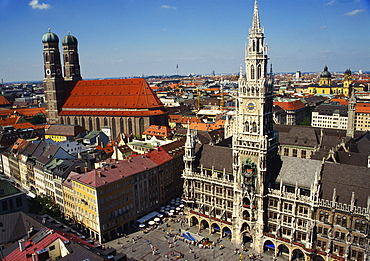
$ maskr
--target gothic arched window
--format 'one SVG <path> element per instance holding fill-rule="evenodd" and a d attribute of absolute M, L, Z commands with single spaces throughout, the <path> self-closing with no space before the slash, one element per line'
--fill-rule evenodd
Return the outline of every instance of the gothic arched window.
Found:
<path fill-rule="evenodd" d="M 139 132 L 140 130 L 140 134 L 141 136 L 144 131 L 145 131 L 144 126 L 144 119 L 141 117 L 139 120 L 139 130 L 140 128 Z"/>
<path fill-rule="evenodd" d="M 85 128 L 85 121 L 83 117 L 81 117 L 81 127 Z"/>
<path fill-rule="evenodd" d="M 252 51 L 255 52 L 256 46 L 254 39 L 252 42 Z"/>
<path fill-rule="evenodd" d="M 244 128 L 245 132 L 249 132 L 249 123 L 247 120 L 244 125 Z"/>
<path fill-rule="evenodd" d="M 251 65 L 251 70 L 250 68 L 251 72 L 251 78 L 252 80 L 255 79 L 255 70 L 254 65 Z"/>
<path fill-rule="evenodd" d="M 71 123 L 70 119 L 71 118 L 67 117 L 67 125 L 70 125 Z"/>
<path fill-rule="evenodd" d="M 98 130 L 99 132 L 100 128 L 100 121 L 98 117 L 96 119 L 96 130 Z"/>
<path fill-rule="evenodd" d="M 89 129 L 90 131 L 93 130 L 93 124 L 91 116 L 88 120 L 89 125 Z"/>
<path fill-rule="evenodd" d="M 108 126 L 108 122 L 106 116 L 104 119 L 104 126 Z"/>
<path fill-rule="evenodd" d="M 133 131 L 132 126 L 132 121 L 130 117 L 128 120 L 128 130 L 129 134 L 132 134 Z"/>
<path fill-rule="evenodd" d="M 115 118 L 112 118 L 112 126 L 111 124 L 112 133 L 113 137 L 111 138 L 116 139 L 116 129 Z"/>
<path fill-rule="evenodd" d="M 257 132 L 257 126 L 256 122 L 253 122 L 252 127 L 252 132 Z"/>
<path fill-rule="evenodd" d="M 123 118 L 120 118 L 120 133 L 124 133 L 124 122 Z"/>
<path fill-rule="evenodd" d="M 74 119 L 74 125 L 78 125 L 78 118 L 76 116 Z"/>
<path fill-rule="evenodd" d="M 257 67 L 257 79 L 260 79 L 262 75 L 260 74 L 262 73 L 261 70 L 261 66 L 260 63 Z"/>

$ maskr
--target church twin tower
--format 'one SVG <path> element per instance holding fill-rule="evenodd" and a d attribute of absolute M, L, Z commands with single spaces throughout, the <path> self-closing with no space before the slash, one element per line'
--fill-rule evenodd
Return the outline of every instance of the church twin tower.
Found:
<path fill-rule="evenodd" d="M 58 123 L 58 111 L 62 106 L 68 94 L 68 86 L 65 85 L 69 82 L 81 80 L 80 68 L 77 45 L 78 43 L 76 38 L 69 34 L 63 38 L 62 43 L 63 48 L 64 72 L 64 78 L 63 75 L 59 49 L 59 39 L 57 35 L 49 31 L 49 32 L 43 35 L 42 40 L 44 48 L 43 54 L 44 58 L 44 84 L 46 104 L 47 122 L 51 124 Z"/>

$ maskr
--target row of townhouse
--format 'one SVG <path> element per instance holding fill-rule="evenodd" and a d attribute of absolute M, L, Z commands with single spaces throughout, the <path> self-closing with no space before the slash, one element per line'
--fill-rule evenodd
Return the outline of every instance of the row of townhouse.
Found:
<path fill-rule="evenodd" d="M 183 169 L 182 161 L 184 142 L 179 140 L 163 146 L 142 155 L 133 155 L 123 160 L 108 159 L 100 163 L 100 167 L 91 171 L 80 174 L 73 171 L 63 183 L 65 204 L 65 217 L 76 225 L 90 237 L 102 243 L 113 239 L 126 233 L 136 225 L 136 219 L 154 211 L 174 198 L 180 196 L 182 189 L 181 173 Z"/>
<path fill-rule="evenodd" d="M 31 142 L 19 139 L 1 155 L 2 170 L 6 176 L 13 180 L 16 186 L 37 195 L 47 195 L 58 205 L 65 217 L 78 226 L 91 237 L 101 242 L 109 240 L 127 232 L 131 228 L 136 225 L 136 219 L 156 210 L 161 206 L 172 199 L 181 195 L 182 188 L 181 175 L 183 168 L 182 160 L 184 141 L 178 140 L 152 150 L 144 154 L 135 154 L 123 160 L 113 159 L 107 159 L 98 163 L 96 169 L 88 171 L 87 162 L 68 153 L 54 142 L 38 141 Z"/>

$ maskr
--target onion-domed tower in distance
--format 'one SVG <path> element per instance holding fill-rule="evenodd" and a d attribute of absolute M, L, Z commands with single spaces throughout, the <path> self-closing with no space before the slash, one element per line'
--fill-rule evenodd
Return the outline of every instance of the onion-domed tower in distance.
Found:
<path fill-rule="evenodd" d="M 331 86 L 331 74 L 328 70 L 328 68 L 326 65 L 323 72 L 321 72 L 320 77 L 320 81 L 319 85 L 322 86 L 324 85 Z"/>
<path fill-rule="evenodd" d="M 46 118 L 48 123 L 53 124 L 58 123 L 58 111 L 61 107 L 63 102 L 64 94 L 64 81 L 61 68 L 61 64 L 59 48 L 59 39 L 57 35 L 53 33 L 50 30 L 42 36 L 42 40 L 44 49 L 43 53 L 44 59 L 44 84 L 46 104 Z"/>
<path fill-rule="evenodd" d="M 77 39 L 68 33 L 69 34 L 65 36 L 62 41 L 63 50 L 64 68 L 64 77 L 65 81 L 75 81 L 80 80 L 82 79 L 80 71 L 79 58 L 78 51 L 77 47 L 78 43 Z"/>

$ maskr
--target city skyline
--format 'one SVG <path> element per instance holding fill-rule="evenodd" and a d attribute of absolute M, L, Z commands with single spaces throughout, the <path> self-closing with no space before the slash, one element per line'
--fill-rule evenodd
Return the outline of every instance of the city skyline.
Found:
<path fill-rule="evenodd" d="M 169 75 L 176 74 L 177 68 L 180 75 L 195 74 L 210 74 L 213 70 L 217 73 L 238 73 L 240 64 L 244 64 L 244 45 L 247 41 L 248 33 L 252 20 L 253 0 L 213 1 L 179 1 L 175 0 L 161 1 L 149 1 L 113 0 L 108 2 L 96 1 L 90 5 L 80 2 L 67 1 L 60 2 L 48 0 L 33 0 L 21 2 L 1 1 L 0 6 L 2 13 L 2 33 L 0 77 L 6 82 L 27 81 L 39 81 L 43 79 L 42 45 L 41 36 L 50 29 L 58 35 L 60 41 L 69 32 L 79 40 L 79 51 L 82 77 L 86 79 L 91 78 L 105 78 L 128 77 L 143 75 Z M 282 1 L 260 0 L 259 5 L 262 26 L 266 28 L 265 35 L 274 72 L 321 71 L 326 64 L 330 71 L 344 71 L 347 67 L 354 71 L 361 70 L 365 71 L 370 70 L 368 44 L 370 39 L 369 20 L 370 0 L 323 0 L 301 1 L 286 0 Z"/>

